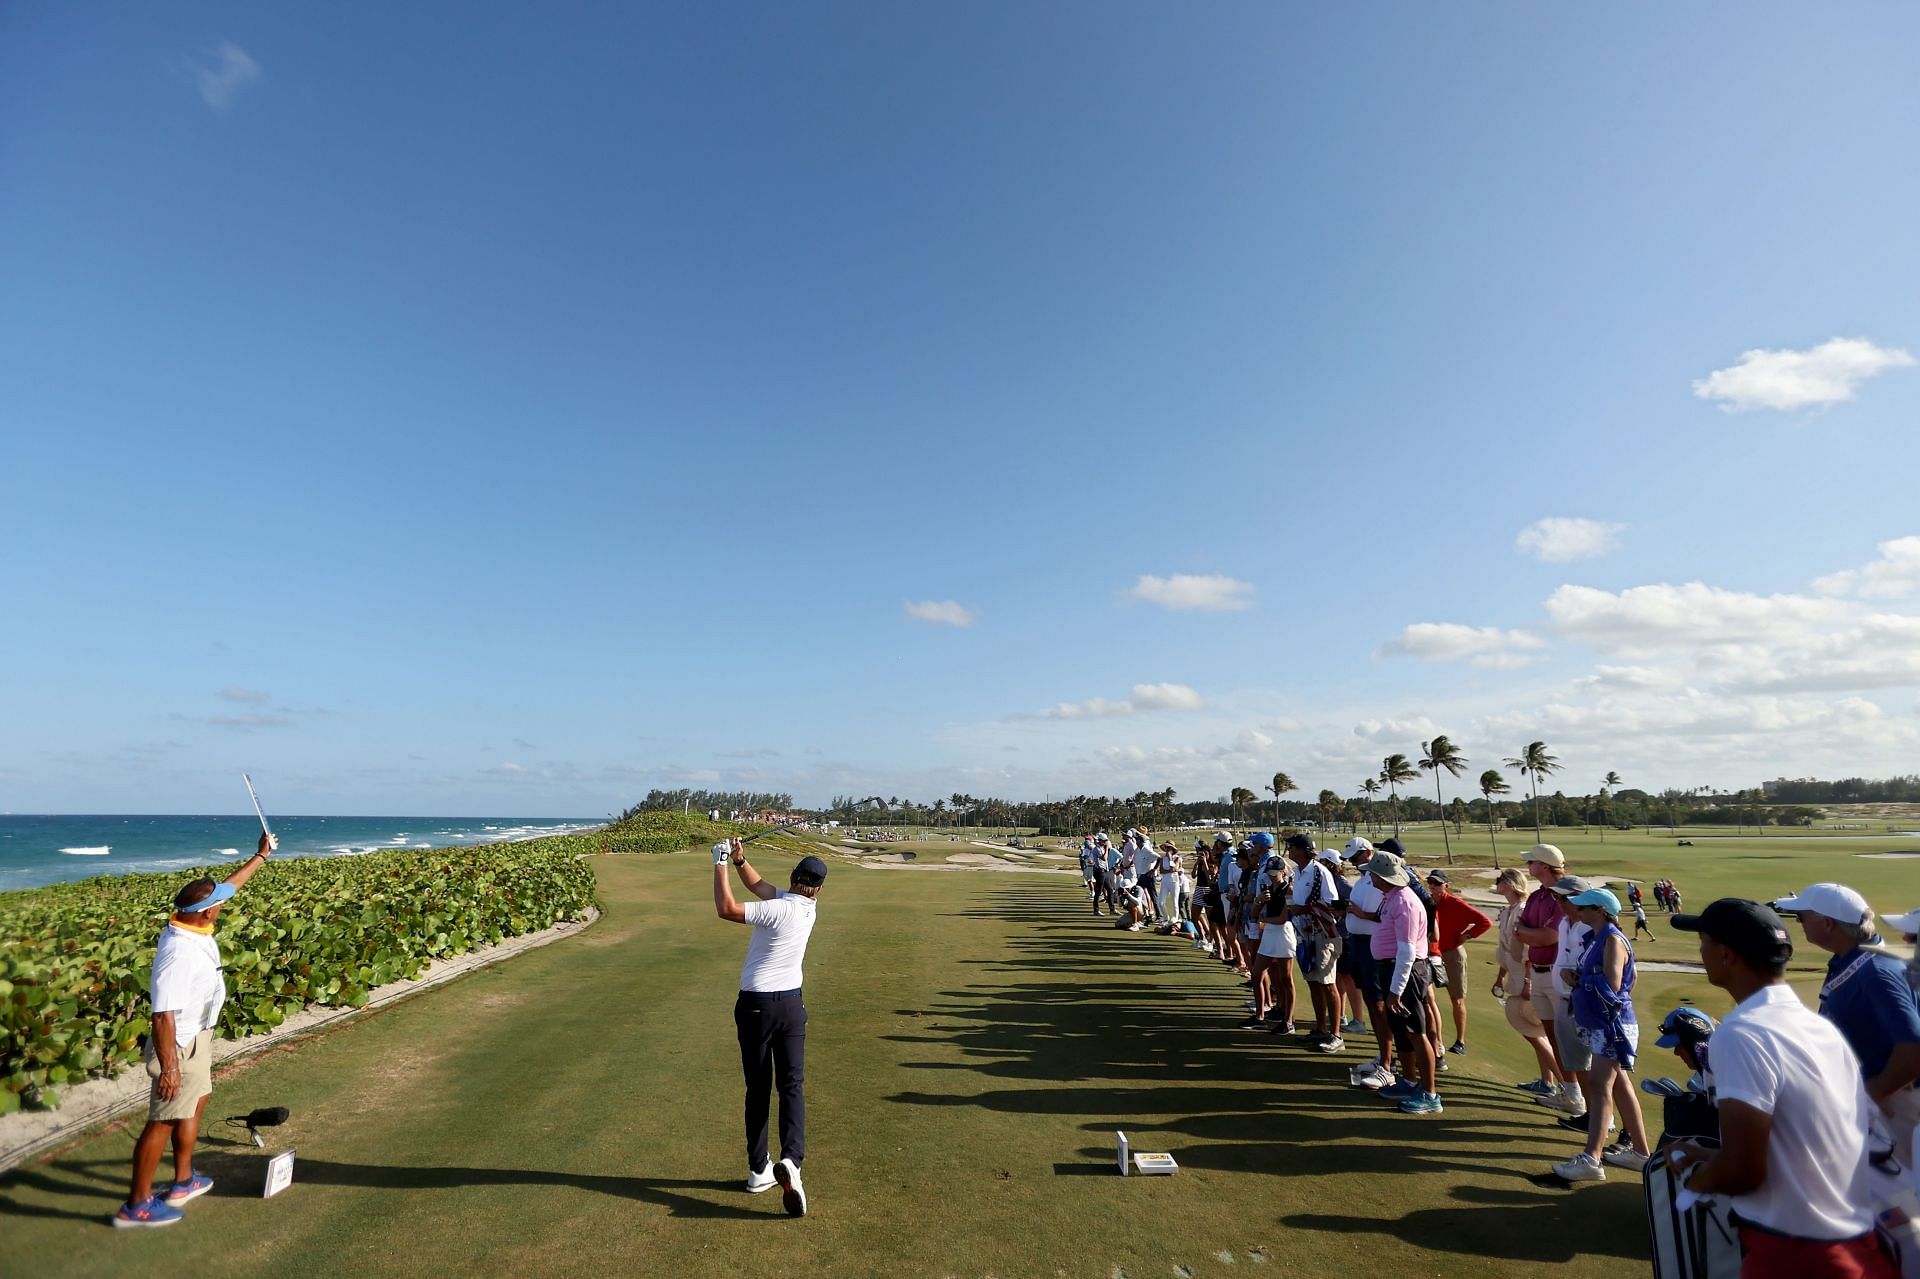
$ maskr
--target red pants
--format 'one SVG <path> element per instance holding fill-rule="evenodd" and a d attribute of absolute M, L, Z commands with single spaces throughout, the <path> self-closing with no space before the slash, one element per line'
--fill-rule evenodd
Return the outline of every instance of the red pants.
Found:
<path fill-rule="evenodd" d="M 1851 1240 L 1828 1242 L 1791 1239 L 1743 1226 L 1738 1229 L 1742 1251 L 1741 1279 L 1810 1279 L 1814 1276 L 1836 1279 L 1899 1279 L 1892 1261 L 1882 1251 L 1876 1235 L 1871 1232 Z"/>

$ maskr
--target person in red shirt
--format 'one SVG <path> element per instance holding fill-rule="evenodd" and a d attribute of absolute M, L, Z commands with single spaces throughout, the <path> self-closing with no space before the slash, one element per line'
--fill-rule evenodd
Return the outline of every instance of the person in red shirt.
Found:
<path fill-rule="evenodd" d="M 1462 1055 L 1466 1054 L 1465 1031 L 1467 1022 L 1464 943 L 1492 929 L 1492 920 L 1452 890 L 1449 879 L 1445 872 L 1435 869 L 1428 874 L 1427 881 L 1434 900 L 1436 924 L 1435 941 L 1446 974 L 1456 1038 L 1447 1051 Z"/>

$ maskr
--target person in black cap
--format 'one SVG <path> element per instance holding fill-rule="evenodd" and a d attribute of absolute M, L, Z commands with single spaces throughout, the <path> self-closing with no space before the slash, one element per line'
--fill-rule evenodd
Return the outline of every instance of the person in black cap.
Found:
<path fill-rule="evenodd" d="M 785 1210 L 792 1216 L 805 1216 L 807 1201 L 800 1170 L 805 1154 L 804 1050 L 808 1017 L 802 996 L 802 969 L 806 946 L 815 921 L 816 901 L 829 869 L 818 856 L 806 856 L 792 870 L 789 890 L 776 889 L 747 864 L 742 840 L 736 838 L 713 845 L 715 908 L 721 919 L 754 927 L 743 967 L 734 1016 L 745 1081 L 745 1122 L 749 1175 L 745 1189 L 754 1194 L 781 1185 Z M 779 1130 L 782 1158 L 769 1165 L 768 1126 L 771 1093 L 776 1081 L 780 1097 Z M 756 898 L 742 905 L 734 898 L 726 866 L 737 868 L 743 887 Z"/>
<path fill-rule="evenodd" d="M 1677 1143 L 1664 1152 L 1685 1187 L 1699 1194 L 1728 1196 L 1742 1247 L 1742 1275 L 1849 1275 L 1869 1279 L 1891 1279 L 1898 1272 L 1877 1244 L 1869 1183 L 1868 1136 L 1871 1107 L 1853 1054 L 1834 1025 L 1807 1008 L 1784 980 L 1793 948 L 1782 920 L 1772 909 L 1752 901 L 1724 897 L 1696 915 L 1675 914 L 1671 926 L 1699 934 L 1699 950 L 1708 980 L 1738 1001 L 1712 1036 L 1712 1067 L 1721 1137 L 1717 1150 L 1694 1142 Z"/>

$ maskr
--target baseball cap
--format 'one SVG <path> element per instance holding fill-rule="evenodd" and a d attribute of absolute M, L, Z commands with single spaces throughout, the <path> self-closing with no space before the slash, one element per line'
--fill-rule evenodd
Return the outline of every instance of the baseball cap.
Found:
<path fill-rule="evenodd" d="M 1249 841 L 1254 848 L 1263 851 L 1271 849 L 1274 845 L 1274 838 L 1268 831 L 1258 831 L 1251 836 Z"/>
<path fill-rule="evenodd" d="M 1571 897 L 1584 892 L 1595 886 L 1584 878 L 1576 875 L 1563 875 L 1548 891 L 1563 897 Z"/>
<path fill-rule="evenodd" d="M 211 893 L 205 897 L 190 903 L 183 903 L 179 894 L 184 894 L 191 884 L 182 887 L 174 898 L 173 908 L 177 913 L 190 914 L 203 912 L 232 899 L 237 894 L 237 888 L 229 882 L 221 882 L 216 885 Z"/>
<path fill-rule="evenodd" d="M 1614 893 L 1603 887 L 1595 887 L 1584 890 L 1571 898 L 1571 903 L 1576 906 L 1596 907 L 1602 909 L 1610 916 L 1618 916 L 1621 908 L 1618 899 Z"/>
<path fill-rule="evenodd" d="M 1340 853 L 1329 847 L 1324 847 L 1316 850 L 1316 858 L 1331 863 L 1338 864 L 1341 859 Z"/>
<path fill-rule="evenodd" d="M 1373 851 L 1373 845 L 1368 839 L 1356 836 L 1347 843 L 1343 855 L 1350 860 L 1355 858 L 1364 853 L 1370 855 Z"/>
<path fill-rule="evenodd" d="M 1377 851 L 1367 867 L 1368 872 L 1379 877 L 1385 882 L 1395 886 L 1406 886 L 1410 881 L 1410 876 L 1404 863 L 1390 853 Z"/>
<path fill-rule="evenodd" d="M 1880 918 L 1891 928 L 1902 934 L 1911 934 L 1920 933 L 1920 909 L 1915 909 L 1904 914 L 1895 916 L 1882 914 Z"/>
<path fill-rule="evenodd" d="M 1229 846 L 1233 845 L 1234 841 L 1230 833 L 1225 831 L 1221 831 L 1214 834 L 1212 842 L 1215 846 Z"/>
<path fill-rule="evenodd" d="M 1390 837 L 1377 845 L 1378 849 L 1398 857 L 1406 856 L 1406 851 L 1400 840 L 1396 837 Z"/>
<path fill-rule="evenodd" d="M 1660 1034 L 1655 1046 L 1672 1049 L 1682 1044 L 1695 1045 L 1710 1039 L 1716 1023 L 1707 1013 L 1690 1006 L 1682 1006 L 1668 1013 L 1659 1026 Z"/>
<path fill-rule="evenodd" d="M 1110 839 L 1107 833 L 1101 832 L 1095 835 L 1095 841 L 1099 843 L 1109 843 Z"/>
<path fill-rule="evenodd" d="M 1286 837 L 1285 844 L 1288 850 L 1297 851 L 1312 852 L 1314 848 L 1313 840 L 1308 836 L 1302 833 L 1295 833 Z"/>
<path fill-rule="evenodd" d="M 1552 844 L 1540 843 L 1530 848 L 1525 855 L 1525 860 L 1530 863 L 1537 862 L 1545 864 L 1556 869 L 1565 868 L 1565 857 L 1561 850 Z"/>
<path fill-rule="evenodd" d="M 1785 962 L 1793 953 L 1791 940 L 1782 920 L 1770 907 L 1745 899 L 1723 898 L 1711 903 L 1699 914 L 1676 914 L 1669 917 L 1668 924 L 1679 930 L 1702 933 L 1726 946 L 1754 968 L 1769 968 Z"/>
<path fill-rule="evenodd" d="M 1450 878 L 1443 870 L 1437 869 L 1433 869 L 1428 872 L 1425 878 L 1429 883 L 1450 884 Z"/>
<path fill-rule="evenodd" d="M 1778 913 L 1813 913 L 1844 923 L 1856 925 L 1867 924 L 1873 914 L 1865 898 L 1856 891 L 1838 883 L 1824 882 L 1815 884 L 1797 895 L 1776 900 L 1771 904 Z"/>
<path fill-rule="evenodd" d="M 1244 855 L 1251 856 L 1255 850 L 1251 840 L 1242 840 L 1235 846 L 1235 850 L 1236 855 Z"/>
<path fill-rule="evenodd" d="M 793 881 L 803 886 L 817 886 L 823 883 L 828 871 L 826 863 L 817 856 L 809 855 L 801 860 L 795 867 L 792 875 Z"/>

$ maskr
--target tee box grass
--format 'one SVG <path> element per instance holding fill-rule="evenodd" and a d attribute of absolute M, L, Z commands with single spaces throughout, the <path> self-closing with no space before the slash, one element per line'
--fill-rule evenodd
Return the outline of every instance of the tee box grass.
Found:
<path fill-rule="evenodd" d="M 603 917 L 591 930 L 251 1061 L 217 1080 L 210 1116 L 284 1104 L 293 1116 L 261 1152 L 213 1122 L 195 1164 L 220 1184 L 167 1231 L 112 1231 L 105 1221 L 124 1196 L 133 1125 L 119 1126 L 0 1180 L 0 1275 L 390 1275 L 547 1274 L 1063 1276 L 1242 1275 L 1249 1264 L 1374 1275 L 1615 1275 L 1648 1262 L 1639 1177 L 1627 1172 L 1573 1191 L 1541 1189 L 1529 1179 L 1574 1150 L 1575 1140 L 1514 1086 L 1532 1064 L 1491 998 L 1491 946 L 1474 942 L 1469 966 L 1470 1054 L 1450 1059 L 1443 1116 L 1404 1117 L 1345 1081 L 1360 1046 L 1332 1060 L 1292 1043 L 1237 1030 L 1244 993 L 1226 969 L 1175 939 L 1116 931 L 1093 918 L 1074 874 L 864 868 L 836 859 L 807 959 L 810 1216 L 786 1219 L 775 1196 L 747 1196 L 731 1008 L 746 934 L 712 916 L 708 857 L 594 857 Z M 1829 877 L 1852 883 L 1884 910 L 1911 908 L 1907 863 L 1854 856 L 1899 846 L 1879 841 L 1710 840 L 1682 850 L 1667 838 L 1609 832 L 1607 839 L 1558 838 L 1579 872 L 1678 880 L 1692 908 L 1726 892 L 1768 897 Z M 1638 1000 L 1643 1026 L 1683 1000 L 1723 1015 L 1729 1002 L 1694 973 L 1645 973 Z M 1178 1160 L 1179 1176 L 1120 1178 L 1114 1164 L 1113 1132 Z M 259 1199 L 266 1156 L 299 1147 L 295 1185 L 272 1200 Z M 1651 913 L 1660 942 L 1638 948 L 1642 958 L 1692 959 L 1694 942 Z M 758 868 L 781 883 L 801 845 L 764 852 L 754 846 Z M 1643 1033 L 1642 1075 L 1682 1073 Z M 1810 999 L 1822 957 L 1802 949 L 1793 977 Z M 1416 865 L 1434 865 L 1435 831 L 1409 834 Z"/>

